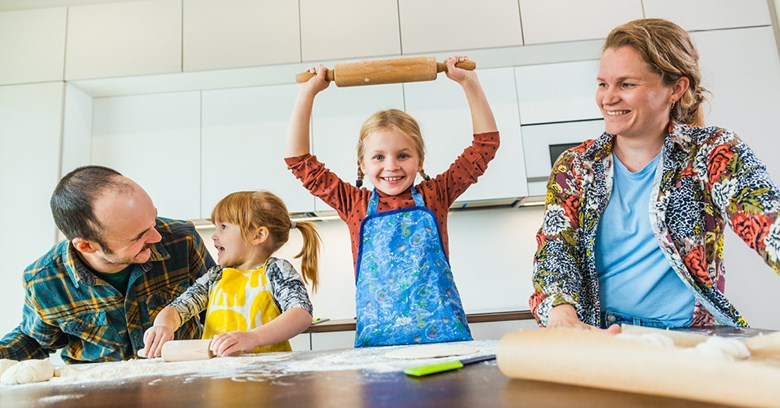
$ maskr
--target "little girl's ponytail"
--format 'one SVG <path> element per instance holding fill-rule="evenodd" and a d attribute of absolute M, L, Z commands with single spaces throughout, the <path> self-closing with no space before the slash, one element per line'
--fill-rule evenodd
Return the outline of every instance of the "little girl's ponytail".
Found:
<path fill-rule="evenodd" d="M 291 228 L 296 228 L 301 232 L 303 240 L 303 245 L 301 250 L 294 258 L 301 258 L 301 263 L 302 275 L 305 282 L 310 284 L 313 292 L 316 292 L 318 285 L 318 259 L 320 247 L 320 237 L 313 223 L 306 221 L 292 221 Z"/>

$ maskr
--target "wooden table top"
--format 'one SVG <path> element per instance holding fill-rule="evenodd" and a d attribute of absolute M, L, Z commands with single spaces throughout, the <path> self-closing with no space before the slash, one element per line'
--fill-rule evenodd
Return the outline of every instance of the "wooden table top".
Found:
<path fill-rule="evenodd" d="M 367 369 L 325 370 L 285 372 L 272 364 L 252 365 L 269 373 L 255 375 L 243 370 L 236 370 L 233 376 L 162 375 L 128 378 L 110 382 L 88 383 L 48 383 L 18 386 L 0 386 L 0 406 L 5 408 L 34 406 L 79 407 L 221 407 L 277 406 L 284 407 L 498 407 L 557 407 L 561 406 L 594 407 L 711 407 L 714 405 L 690 401 L 507 378 L 499 370 L 495 360 L 467 366 L 463 369 L 420 378 L 406 376 L 402 371 L 372 371 Z M 285 357 L 285 364 L 312 361 L 344 354 L 343 350 L 311 352 L 294 352 Z"/>

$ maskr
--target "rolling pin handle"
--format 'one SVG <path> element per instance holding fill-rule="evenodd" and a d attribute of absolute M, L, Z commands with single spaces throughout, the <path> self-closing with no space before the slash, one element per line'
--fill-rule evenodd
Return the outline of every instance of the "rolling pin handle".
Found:
<path fill-rule="evenodd" d="M 304 83 L 316 75 L 306 70 L 306 71 L 296 74 L 296 78 L 295 78 L 297 83 Z M 326 72 L 326 80 L 330 82 L 334 80 L 334 71 L 327 69 Z"/>
<path fill-rule="evenodd" d="M 474 70 L 476 67 L 476 62 L 469 60 L 461 62 L 455 64 L 456 67 L 466 70 Z M 447 72 L 447 64 L 444 62 L 437 62 L 437 72 Z"/>

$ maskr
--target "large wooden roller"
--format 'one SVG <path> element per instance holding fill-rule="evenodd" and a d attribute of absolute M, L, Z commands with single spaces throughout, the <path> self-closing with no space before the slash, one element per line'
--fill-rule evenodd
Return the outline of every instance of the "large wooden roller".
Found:
<path fill-rule="evenodd" d="M 415 57 L 386 60 L 378 60 L 336 64 L 333 69 L 327 71 L 326 76 L 327 81 L 334 81 L 337 86 L 341 87 L 412 82 L 435 80 L 439 72 L 447 72 L 447 63 L 438 62 L 432 57 Z M 296 82 L 301 83 L 306 82 L 315 75 L 306 70 L 296 75 Z M 477 64 L 473 61 L 464 61 L 455 64 L 459 69 L 474 70 Z"/>
<path fill-rule="evenodd" d="M 172 340 L 163 344 L 162 349 L 162 359 L 165 361 L 181 361 L 204 360 L 215 357 L 209 347 L 211 340 Z"/>

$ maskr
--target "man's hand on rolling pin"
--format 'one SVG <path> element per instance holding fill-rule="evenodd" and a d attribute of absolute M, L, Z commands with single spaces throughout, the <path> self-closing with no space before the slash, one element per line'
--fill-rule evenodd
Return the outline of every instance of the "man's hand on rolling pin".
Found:
<path fill-rule="evenodd" d="M 463 84 L 463 82 L 471 78 L 475 75 L 474 71 L 464 70 L 455 66 L 456 63 L 464 62 L 470 59 L 466 56 L 453 56 L 446 59 L 447 68 L 446 76 L 459 84 Z"/>
<path fill-rule="evenodd" d="M 210 343 L 210 348 L 214 355 L 219 356 L 226 356 L 250 351 L 259 345 L 256 336 L 256 332 L 252 331 L 235 331 L 232 332 L 216 335 Z"/>
<path fill-rule="evenodd" d="M 572 305 L 566 304 L 562 304 L 552 308 L 548 314 L 547 328 L 572 328 L 581 330 L 596 331 L 605 331 L 612 334 L 617 334 L 621 332 L 620 325 L 614 324 L 606 329 L 601 329 L 594 326 L 588 325 L 580 321 L 578 317 L 575 309 Z"/>
<path fill-rule="evenodd" d="M 325 89 L 330 85 L 330 81 L 326 80 L 326 75 L 328 68 L 321 64 L 316 67 L 312 67 L 307 70 L 314 75 L 316 75 L 300 85 L 300 89 L 302 92 L 309 93 L 313 96 Z"/>
<path fill-rule="evenodd" d="M 174 338 L 174 329 L 171 325 L 155 323 L 155 325 L 145 331 L 144 336 L 144 355 L 141 355 L 141 350 L 139 350 L 139 356 L 149 358 L 161 357 L 162 353 L 162 347 L 164 343 Z"/>

